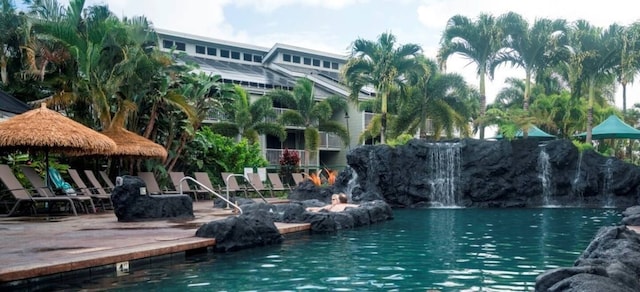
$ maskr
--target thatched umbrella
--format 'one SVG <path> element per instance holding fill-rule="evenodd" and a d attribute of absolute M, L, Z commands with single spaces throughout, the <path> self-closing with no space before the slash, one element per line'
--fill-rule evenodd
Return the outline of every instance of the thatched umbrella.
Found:
<path fill-rule="evenodd" d="M 42 103 L 40 108 L 34 109 L 12 117 L 4 121 L 0 122 L 0 148 L 9 149 L 26 149 L 32 151 L 43 151 L 45 155 L 47 170 L 47 185 L 48 183 L 48 154 L 50 151 L 60 153 L 82 155 L 102 154 L 112 152 L 116 147 L 115 142 L 108 137 L 54 111 L 47 108 L 45 103 Z"/>
<path fill-rule="evenodd" d="M 164 147 L 144 137 L 118 126 L 112 126 L 101 133 L 113 140 L 117 147 L 106 155 L 133 158 L 152 158 L 167 159 L 168 153 Z"/>
<path fill-rule="evenodd" d="M 117 118 L 107 130 L 102 131 L 102 133 L 112 139 L 116 144 L 116 148 L 106 155 L 113 157 L 118 157 L 122 160 L 130 160 L 130 173 L 133 172 L 134 160 L 138 158 L 156 158 L 164 160 L 167 158 L 168 154 L 164 147 L 148 139 L 133 132 L 127 130 L 120 125 L 120 122 Z"/>

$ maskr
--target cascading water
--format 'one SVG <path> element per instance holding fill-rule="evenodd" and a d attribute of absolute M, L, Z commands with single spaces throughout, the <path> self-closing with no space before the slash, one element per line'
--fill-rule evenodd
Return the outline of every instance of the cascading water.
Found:
<path fill-rule="evenodd" d="M 578 199 L 578 204 L 581 204 L 583 201 L 584 186 L 580 184 L 582 173 L 581 174 L 581 169 L 583 154 L 584 153 L 580 152 L 578 157 L 576 174 L 575 175 L 574 179 L 572 182 L 572 187 L 573 195 L 577 197 Z"/>
<path fill-rule="evenodd" d="M 541 181 L 543 194 L 543 206 L 550 206 L 550 199 L 552 195 L 551 176 L 551 167 L 549 161 L 549 155 L 546 153 L 545 148 L 542 148 L 539 154 L 538 161 L 539 173 L 539 177 Z"/>
<path fill-rule="evenodd" d="M 432 204 L 445 207 L 453 207 L 457 206 L 459 200 L 456 184 L 460 181 L 461 165 L 461 148 L 459 143 L 430 143 L 428 146 L 427 171 L 429 175 L 429 183 L 431 187 L 431 192 L 430 197 Z"/>
<path fill-rule="evenodd" d="M 608 159 L 605 164 L 604 175 L 603 189 L 603 193 L 605 197 L 604 207 L 606 208 L 615 206 L 614 205 L 614 201 L 613 194 L 611 189 L 612 185 L 613 175 L 612 165 L 613 161 L 612 159 Z"/>
<path fill-rule="evenodd" d="M 353 171 L 351 171 L 351 177 L 348 182 L 346 187 L 345 191 L 344 191 L 350 202 L 352 198 L 352 193 L 353 189 L 357 186 L 357 179 L 358 177 L 357 172 Z"/>

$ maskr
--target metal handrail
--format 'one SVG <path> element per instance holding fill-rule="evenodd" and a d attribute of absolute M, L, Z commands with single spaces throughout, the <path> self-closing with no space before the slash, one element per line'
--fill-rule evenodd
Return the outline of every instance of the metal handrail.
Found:
<path fill-rule="evenodd" d="M 228 192 L 227 190 L 227 198 L 223 198 L 225 197 L 212 190 L 208 187 L 191 177 L 187 176 L 186 176 L 181 179 L 180 178 L 180 183 L 179 190 L 180 194 L 183 194 L 182 187 L 182 182 L 185 180 L 189 180 L 197 184 L 197 185 L 210 192 L 227 203 L 227 207 L 228 209 L 230 204 L 231 205 L 237 209 L 239 210 L 240 214 L 244 214 L 241 208 L 237 205 L 229 201 Z"/>
<path fill-rule="evenodd" d="M 229 182 L 229 178 L 232 176 L 237 176 L 242 177 L 244 178 L 246 182 L 248 182 L 263 200 L 264 202 L 268 204 L 268 202 L 266 199 L 256 187 L 252 184 L 250 180 L 246 175 L 242 174 L 231 174 L 225 178 L 225 182 L 227 195 L 227 200 L 229 197 L 229 186 L 228 188 Z M 245 189 L 245 193 L 246 195 L 246 191 Z"/>

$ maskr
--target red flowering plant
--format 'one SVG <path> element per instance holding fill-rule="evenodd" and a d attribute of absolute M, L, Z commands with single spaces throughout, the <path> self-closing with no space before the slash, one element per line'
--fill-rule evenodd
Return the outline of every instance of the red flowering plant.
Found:
<path fill-rule="evenodd" d="M 279 161 L 280 167 L 279 173 L 282 179 L 286 180 L 290 185 L 294 185 L 292 179 L 291 174 L 299 172 L 299 167 L 300 159 L 299 155 L 297 151 L 289 151 L 286 147 L 283 151 Z"/>

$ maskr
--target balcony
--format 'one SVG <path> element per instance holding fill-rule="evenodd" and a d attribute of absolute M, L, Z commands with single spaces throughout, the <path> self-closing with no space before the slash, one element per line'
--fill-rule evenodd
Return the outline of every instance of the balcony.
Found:
<path fill-rule="evenodd" d="M 279 161 L 284 149 L 276 149 L 266 148 L 266 158 L 270 165 L 279 165 Z M 316 166 L 319 165 L 319 155 L 315 155 L 317 156 L 311 161 L 311 164 L 308 164 L 306 158 L 304 150 L 289 149 L 289 151 L 296 151 L 300 159 L 300 166 L 303 167 L 307 165 L 312 165 Z"/>

